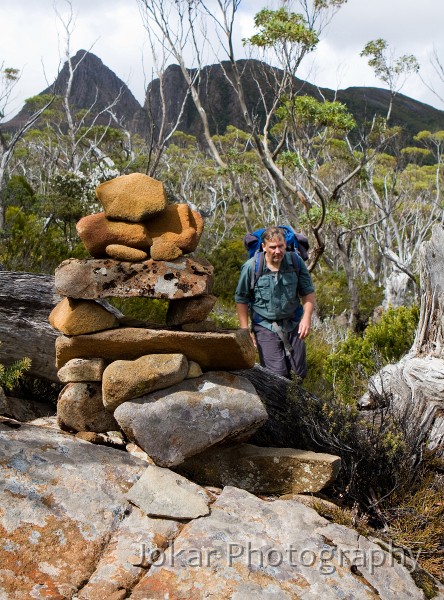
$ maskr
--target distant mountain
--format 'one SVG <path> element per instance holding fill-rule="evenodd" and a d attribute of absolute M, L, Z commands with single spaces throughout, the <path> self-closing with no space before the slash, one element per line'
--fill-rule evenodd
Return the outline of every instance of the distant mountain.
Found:
<path fill-rule="evenodd" d="M 80 63 L 74 74 L 70 101 L 72 105 L 79 109 L 88 109 L 92 107 L 92 113 L 96 114 L 108 106 L 118 97 L 120 98 L 113 110 L 119 119 L 123 119 L 127 127 L 134 132 L 143 130 L 146 119 L 142 108 L 125 83 L 121 80 L 95 55 L 84 50 L 79 50 L 72 59 L 72 66 L 76 67 Z M 65 90 L 69 75 L 69 69 L 68 62 L 66 62 L 54 83 L 37 95 L 49 94 L 54 93 L 63 95 Z M 9 130 L 14 129 L 26 122 L 31 114 L 25 105 L 19 113 L 11 120 L 4 124 L 4 128 Z M 103 124 L 109 120 L 105 116 L 98 121 Z"/>
<path fill-rule="evenodd" d="M 88 109 L 95 103 L 94 111 L 102 109 L 121 94 L 114 111 L 130 131 L 145 135 L 150 124 L 154 124 L 154 131 L 159 130 L 162 114 L 162 104 L 159 79 L 155 79 L 149 84 L 143 109 L 126 85 L 95 55 L 80 49 L 72 59 L 73 65 L 79 65 L 75 73 L 70 102 L 79 109 Z M 200 98 L 208 115 L 212 134 L 224 133 L 229 124 L 245 130 L 245 121 L 234 91 L 224 72 L 231 78 L 233 70 L 228 62 L 203 67 L 198 81 Z M 332 100 L 336 98 L 347 106 L 358 122 L 373 118 L 374 114 L 386 115 L 391 93 L 387 90 L 378 88 L 352 87 L 336 92 L 326 88 L 319 88 L 303 80 L 295 79 L 299 93 Z M 420 130 L 444 130 L 444 112 L 398 93 L 395 99 L 392 114 L 392 124 L 401 124 L 410 138 Z M 248 110 L 257 115 L 259 125 L 263 123 L 265 116 L 260 98 L 259 88 L 268 102 L 272 101 L 272 80 L 279 75 L 279 70 L 257 60 L 242 60 L 237 63 L 242 75 Z M 178 65 L 172 65 L 167 68 L 164 76 L 165 86 L 166 119 L 170 129 L 177 120 L 187 88 L 186 83 Z M 179 130 L 202 139 L 202 125 L 192 99 L 188 97 Z M 65 89 L 68 75 L 68 65 L 66 62 L 55 82 L 37 95 L 50 93 L 54 90 L 60 94 Z M 13 130 L 25 122 L 29 115 L 26 105 L 10 122 L 1 124 L 3 129 Z"/>
<path fill-rule="evenodd" d="M 232 67 L 227 61 L 223 63 L 204 67 L 198 81 L 201 101 L 208 115 L 212 134 L 223 133 L 229 123 L 240 129 L 245 129 L 245 122 L 233 88 L 227 78 L 232 79 Z M 295 79 L 296 86 L 300 93 L 320 99 L 324 97 L 329 100 L 336 99 L 345 104 L 359 123 L 373 118 L 374 115 L 386 116 L 391 94 L 386 89 L 363 87 L 352 87 L 336 92 L 330 89 L 317 87 L 303 80 Z M 403 126 L 409 137 L 424 129 L 435 130 L 444 130 L 444 112 L 398 93 L 395 98 L 392 111 L 391 123 Z M 250 113 L 256 114 L 260 125 L 264 122 L 265 116 L 260 99 L 259 89 L 264 93 L 267 103 L 272 101 L 272 89 L 271 82 L 280 71 L 259 61 L 253 60 L 241 60 L 237 63 L 242 75 L 242 80 L 246 95 L 246 101 Z M 165 87 L 167 123 L 174 124 L 180 112 L 181 100 L 186 90 L 186 84 L 178 65 L 171 65 L 165 71 Z M 179 129 L 201 138 L 203 131 L 199 116 L 191 98 L 188 99 L 182 121 Z M 145 107 L 153 116 L 154 123 L 159 122 L 161 115 L 161 102 L 159 90 L 159 80 L 155 79 L 148 87 Z"/>

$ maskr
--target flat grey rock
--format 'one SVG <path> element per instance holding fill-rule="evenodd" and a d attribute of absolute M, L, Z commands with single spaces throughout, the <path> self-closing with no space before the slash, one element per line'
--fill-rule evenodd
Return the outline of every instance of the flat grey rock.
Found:
<path fill-rule="evenodd" d="M 129 501 L 137 506 L 149 516 L 177 519 L 193 519 L 209 514 L 209 497 L 203 488 L 188 480 L 184 477 L 168 469 L 159 467 L 155 465 L 149 465 L 137 483 L 127 492 L 126 497 Z"/>

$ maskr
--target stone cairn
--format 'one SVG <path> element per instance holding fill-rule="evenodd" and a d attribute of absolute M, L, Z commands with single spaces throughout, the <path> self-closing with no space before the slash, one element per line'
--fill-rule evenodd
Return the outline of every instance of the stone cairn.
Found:
<path fill-rule="evenodd" d="M 235 485 L 254 492 L 279 492 L 317 491 L 333 480 L 339 470 L 339 459 L 330 455 L 307 453 L 291 449 L 257 448 L 244 442 L 267 420 L 267 413 L 252 384 L 247 380 L 227 371 L 254 367 L 255 352 L 248 330 L 219 330 L 207 318 L 217 299 L 211 294 L 214 267 L 189 255 L 196 250 L 203 228 L 202 216 L 185 204 L 167 204 L 163 183 L 143 174 L 135 173 L 118 177 L 99 185 L 96 194 L 105 211 L 84 217 L 77 224 L 78 235 L 93 258 L 64 260 L 55 271 L 55 289 L 63 298 L 49 316 L 50 324 L 63 334 L 56 339 L 56 364 L 60 381 L 66 384 L 58 398 L 57 417 L 59 426 L 67 431 L 103 433 L 120 430 L 160 467 L 174 468 L 207 485 Z M 124 316 L 105 300 L 112 297 L 142 297 L 169 300 L 165 327 L 135 321 Z M 317 468 L 315 477 L 307 477 L 314 461 Z"/>

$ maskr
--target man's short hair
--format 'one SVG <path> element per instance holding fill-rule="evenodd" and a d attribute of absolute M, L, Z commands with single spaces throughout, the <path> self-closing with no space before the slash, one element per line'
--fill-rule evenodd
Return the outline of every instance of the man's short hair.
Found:
<path fill-rule="evenodd" d="M 275 226 L 271 226 L 273 227 L 269 227 L 263 232 L 262 237 L 262 242 L 264 243 L 273 239 L 274 238 L 278 237 L 282 238 L 285 243 L 285 234 L 282 228 Z"/>

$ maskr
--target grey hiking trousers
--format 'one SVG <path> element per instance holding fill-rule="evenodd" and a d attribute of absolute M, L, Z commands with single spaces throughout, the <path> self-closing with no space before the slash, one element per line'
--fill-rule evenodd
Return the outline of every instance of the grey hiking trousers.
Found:
<path fill-rule="evenodd" d="M 293 331 L 287 333 L 288 340 L 292 348 L 291 357 L 286 356 L 284 345 L 277 333 L 259 325 L 255 324 L 252 329 L 256 339 L 261 365 L 269 370 L 286 378 L 291 378 L 291 371 L 303 379 L 307 374 L 305 342 L 299 338 L 297 328 Z"/>

